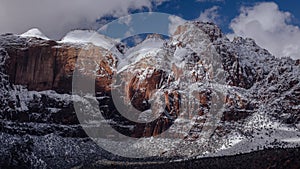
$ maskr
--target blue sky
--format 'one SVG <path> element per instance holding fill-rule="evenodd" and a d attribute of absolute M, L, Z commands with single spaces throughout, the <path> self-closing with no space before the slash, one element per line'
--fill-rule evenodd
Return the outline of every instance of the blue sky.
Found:
<path fill-rule="evenodd" d="M 241 7 L 245 6 L 249 7 L 253 6 L 258 3 L 263 2 L 274 2 L 278 5 L 280 10 L 289 12 L 294 16 L 291 22 L 292 24 L 300 26 L 300 1 L 296 0 L 286 0 L 264 1 L 250 0 L 246 1 L 236 0 L 227 0 L 221 1 L 211 0 L 207 0 L 204 2 L 198 2 L 195 0 L 171 0 L 162 4 L 162 5 L 155 8 L 154 11 L 159 12 L 163 12 L 179 16 L 187 20 L 192 20 L 198 18 L 203 11 L 214 6 L 218 6 L 219 8 L 218 12 L 220 16 L 220 20 L 218 24 L 224 32 L 228 33 L 233 31 L 229 27 L 231 20 L 238 15 Z"/>

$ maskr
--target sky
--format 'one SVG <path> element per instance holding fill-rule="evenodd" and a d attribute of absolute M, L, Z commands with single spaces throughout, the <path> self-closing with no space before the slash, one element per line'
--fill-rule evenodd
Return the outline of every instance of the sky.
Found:
<path fill-rule="evenodd" d="M 186 20 L 191 20 L 208 21 L 216 23 L 228 37 L 230 39 L 236 36 L 249 37 L 255 40 L 257 44 L 268 50 L 277 57 L 282 57 L 289 56 L 296 59 L 300 59 L 300 1 L 296 0 L 286 0 L 264 1 L 250 0 L 246 1 L 236 0 L 237 1 L 229 0 L 0 0 L 0 34 L 5 33 L 13 33 L 20 34 L 32 28 L 38 28 L 47 36 L 53 39 L 60 39 L 71 30 L 78 29 L 97 29 L 106 23 L 120 17 L 134 13 L 150 11 L 157 12 L 161 12 L 178 16 Z M 181 22 L 177 18 L 175 22 Z"/>

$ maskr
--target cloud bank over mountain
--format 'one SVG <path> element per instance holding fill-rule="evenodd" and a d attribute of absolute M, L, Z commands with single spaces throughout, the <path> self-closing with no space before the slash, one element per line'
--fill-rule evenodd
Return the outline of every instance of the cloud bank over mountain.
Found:
<path fill-rule="evenodd" d="M 150 11 L 154 6 L 162 4 L 165 0 L 100 0 L 50 0 L 30 0 L 22 1 L 0 0 L 0 20 L 1 22 L 0 33 L 6 33 L 8 32 L 21 34 L 34 27 L 38 28 L 51 38 L 57 39 L 60 38 L 72 29 L 81 28 L 90 28 L 98 25 L 95 21 L 101 17 L 108 15 L 112 15 L 116 17 L 127 15 L 129 9 L 137 9 L 148 8 Z"/>

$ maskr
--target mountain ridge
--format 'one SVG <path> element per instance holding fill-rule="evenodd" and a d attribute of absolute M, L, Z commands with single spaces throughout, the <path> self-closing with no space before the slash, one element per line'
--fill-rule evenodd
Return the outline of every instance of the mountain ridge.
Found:
<path fill-rule="evenodd" d="M 52 135 L 58 140 L 74 138 L 79 140 L 88 137 L 81 127 L 93 127 L 94 124 L 79 124 L 72 102 L 85 102 L 89 98 L 77 96 L 72 98 L 72 74 L 77 69 L 86 79 L 95 78 L 96 96 L 105 117 L 116 122 L 111 124 L 117 131 L 142 140 L 136 146 L 142 145 L 148 156 L 156 155 L 164 157 L 181 156 L 219 156 L 250 152 L 254 149 L 264 149 L 264 147 L 299 147 L 300 73 L 299 60 L 293 60 L 289 58 L 275 58 L 266 50 L 261 48 L 251 39 L 235 38 L 231 43 L 216 25 L 210 23 L 190 22 L 180 26 L 170 40 L 161 40 L 148 52 L 141 52 L 130 57 L 131 61 L 126 60 L 126 56 L 131 53 L 129 49 L 125 55 L 119 50 L 115 42 L 115 47 L 109 48 L 85 43 L 66 43 L 34 38 L 24 38 L 13 35 L 2 35 L 0 39 L 1 43 L 1 97 L 5 100 L 1 105 L 1 132 L 13 135 L 17 137 L 25 134 L 36 141 Z M 144 112 L 137 119 L 145 119 L 149 111 L 159 119 L 143 124 L 137 124 L 120 117 L 112 103 L 112 90 L 121 96 L 121 102 L 132 107 L 126 107 L 129 112 L 135 109 Z M 194 120 L 194 124 L 190 130 L 182 132 L 174 130 L 172 126 L 181 120 Z M 159 135 L 165 131 L 169 131 L 170 137 L 181 138 L 171 146 L 169 141 L 160 140 L 152 142 L 151 138 Z M 219 99 L 224 105 L 223 109 L 211 113 L 214 92 L 222 93 Z M 35 145 L 34 154 L 48 148 Z M 50 164 L 49 160 L 43 156 L 38 156 L 45 164 Z M 141 42 L 139 47 L 140 51 L 150 44 Z M 85 118 L 95 120 L 89 116 L 97 115 L 91 110 L 90 114 Z M 118 67 L 121 61 L 127 61 L 125 65 Z M 215 126 L 212 131 L 206 126 Z M 57 151 L 52 153 L 59 154 L 63 152 Z M 93 144 L 88 142 L 87 148 Z M 170 148 L 176 144 L 176 149 Z M 217 120 L 210 120 L 214 116 Z M 59 160 L 60 165 L 64 163 Z"/>

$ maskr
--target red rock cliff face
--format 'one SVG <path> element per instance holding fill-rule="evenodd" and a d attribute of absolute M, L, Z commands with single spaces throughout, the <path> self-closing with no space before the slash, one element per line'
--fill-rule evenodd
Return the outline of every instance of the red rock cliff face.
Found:
<path fill-rule="evenodd" d="M 7 73 L 9 76 L 10 83 L 27 86 L 28 90 L 35 90 L 39 91 L 46 90 L 54 90 L 61 93 L 70 93 L 72 89 L 72 77 L 76 62 L 80 65 L 92 60 L 93 62 L 92 66 L 99 65 L 98 72 L 103 74 L 112 75 L 113 71 L 114 63 L 117 60 L 111 55 L 105 55 L 107 51 L 102 48 L 96 47 L 92 45 L 81 46 L 73 44 L 62 44 L 52 41 L 33 39 L 27 39 L 25 42 L 17 45 L 11 44 L 5 49 L 10 57 L 7 66 Z M 103 77 L 98 77 L 96 80 L 97 87 L 102 90 L 106 90 L 111 78 L 108 76 Z M 89 75 L 92 72 L 86 72 L 83 70 L 83 74 Z"/>
<path fill-rule="evenodd" d="M 60 69 L 57 62 L 56 64 L 56 50 L 52 48 L 57 42 L 48 41 L 41 45 L 37 45 L 33 46 L 25 47 L 25 45 L 20 48 L 13 46 L 6 49 L 10 57 L 9 61 L 7 65 L 9 78 L 12 83 L 15 84 L 26 85 L 29 89 L 34 90 L 45 90 L 54 88 L 54 83 L 55 77 L 57 73 L 56 68 Z"/>

